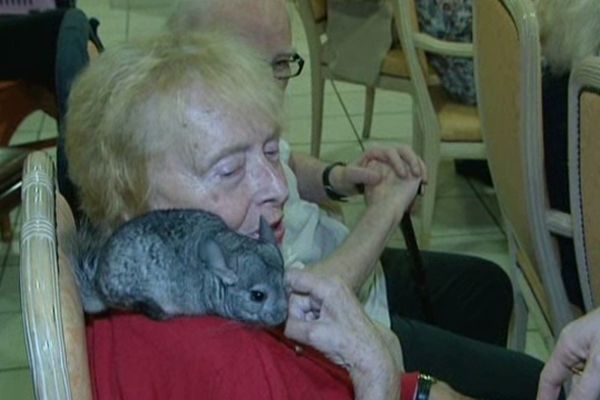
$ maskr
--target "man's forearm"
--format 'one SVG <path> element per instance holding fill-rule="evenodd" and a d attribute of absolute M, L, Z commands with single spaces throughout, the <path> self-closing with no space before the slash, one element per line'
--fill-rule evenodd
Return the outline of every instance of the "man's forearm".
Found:
<path fill-rule="evenodd" d="M 297 177 L 299 194 L 302 199 L 319 204 L 322 204 L 329 201 L 322 183 L 322 173 L 326 166 L 325 163 L 309 155 L 293 153 L 290 162 L 290 166 Z"/>

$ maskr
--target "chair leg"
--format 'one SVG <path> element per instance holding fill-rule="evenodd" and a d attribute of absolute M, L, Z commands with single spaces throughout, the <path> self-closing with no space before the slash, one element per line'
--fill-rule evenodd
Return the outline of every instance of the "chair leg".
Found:
<path fill-rule="evenodd" d="M 423 132 L 420 125 L 417 111 L 413 108 L 412 117 L 412 130 L 413 134 L 412 139 L 412 145 L 414 152 L 422 158 L 424 158 L 424 141 Z"/>
<path fill-rule="evenodd" d="M 527 326 L 529 311 L 526 303 L 520 289 L 516 288 L 514 296 L 514 310 L 508 340 L 508 348 L 518 351 L 524 351 L 526 343 Z"/>
<path fill-rule="evenodd" d="M 369 139 L 371 133 L 371 129 L 374 109 L 375 95 L 375 87 L 367 86 L 365 90 L 365 102 L 364 111 L 363 126 L 362 137 L 364 140 Z"/>
<path fill-rule="evenodd" d="M 0 217 L 0 232 L 1 238 L 3 242 L 11 242 L 13 238 L 13 233 L 9 214 L 1 214 Z"/>
<path fill-rule="evenodd" d="M 427 135 L 423 122 L 422 117 L 417 109 L 413 109 L 413 141 L 417 146 L 417 154 L 419 154 L 427 167 L 428 182 L 421 203 L 419 212 L 421 224 L 420 225 L 419 243 L 422 248 L 428 248 L 430 240 L 436 194 L 437 178 L 440 160 L 440 145 L 438 141 L 431 139 L 431 135 Z"/>
<path fill-rule="evenodd" d="M 439 154 L 432 155 L 429 157 L 425 156 L 424 161 L 428 168 L 428 182 L 422 200 L 420 211 L 421 226 L 420 239 L 420 246 L 425 249 L 429 247 L 431 236 L 431 231 L 435 206 L 436 190 L 439 161 Z"/>
<path fill-rule="evenodd" d="M 312 88 L 312 122 L 311 145 L 311 155 L 317 158 L 320 156 L 320 149 L 322 137 L 323 118 L 324 96 L 324 87 L 325 81 L 322 77 L 320 70 L 312 70 L 311 84 Z"/>

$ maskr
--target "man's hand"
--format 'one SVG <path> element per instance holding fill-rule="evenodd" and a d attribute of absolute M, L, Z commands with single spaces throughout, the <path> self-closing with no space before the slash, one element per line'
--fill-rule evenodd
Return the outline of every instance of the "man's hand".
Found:
<path fill-rule="evenodd" d="M 423 162 L 414 152 L 409 146 L 401 146 L 393 148 L 375 148 L 367 150 L 361 157 L 344 168 L 337 167 L 331 171 L 330 180 L 333 186 L 337 191 L 346 195 L 350 195 L 357 194 L 357 185 L 361 185 L 365 187 L 371 187 L 381 182 L 382 177 L 380 173 L 377 169 L 370 168 L 369 165 L 372 161 L 377 161 L 388 166 L 395 174 L 399 178 L 403 179 L 416 178 L 420 178 L 423 183 L 427 183 L 427 173 L 426 168 Z"/>
<path fill-rule="evenodd" d="M 560 392 L 561 386 L 573 373 L 582 374 L 574 378 L 569 400 L 597 400 L 600 396 L 600 308 L 571 323 L 564 328 L 554 350 L 541 375 L 537 396 L 537 400 L 553 400 L 557 398 Z"/>
<path fill-rule="evenodd" d="M 387 165 L 396 173 L 397 177 L 404 179 L 412 177 L 421 179 L 423 183 L 427 183 L 427 172 L 425 164 L 415 153 L 410 146 L 399 146 L 392 148 L 381 148 L 377 147 L 367 150 L 356 164 L 363 166 L 367 166 L 372 161 L 377 161 Z"/>
<path fill-rule="evenodd" d="M 368 205 L 388 207 L 392 207 L 394 213 L 395 219 L 394 225 L 397 225 L 405 212 L 409 210 L 418 192 L 422 178 L 408 174 L 406 178 L 401 178 L 397 176 L 396 172 L 387 165 L 375 160 L 368 162 L 368 168 L 379 172 L 381 176 L 380 182 L 376 185 L 365 188 L 365 198 Z"/>

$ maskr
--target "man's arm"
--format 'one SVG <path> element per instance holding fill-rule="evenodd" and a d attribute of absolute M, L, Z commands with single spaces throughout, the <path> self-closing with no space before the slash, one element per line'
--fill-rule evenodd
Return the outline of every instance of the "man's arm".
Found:
<path fill-rule="evenodd" d="M 369 162 L 375 160 L 385 164 L 394 170 L 398 178 L 406 178 L 412 175 L 420 178 L 426 184 L 427 176 L 425 165 L 409 146 L 400 146 L 392 148 L 373 148 L 366 151 L 359 159 L 344 166 L 338 166 L 332 169 L 330 175 L 330 181 L 336 192 L 348 196 L 359 194 L 357 184 L 365 186 L 372 186 L 378 183 L 381 178 L 379 173 L 375 170 L 366 166 Z M 297 178 L 300 197 L 305 200 L 319 204 L 323 204 L 330 200 L 325 191 L 322 178 L 323 172 L 328 164 L 307 154 L 291 153 L 289 165 Z"/>
<path fill-rule="evenodd" d="M 368 166 L 380 174 L 381 178 L 379 184 L 372 186 L 366 186 L 365 191 L 367 206 L 363 214 L 346 239 L 329 257 L 313 266 L 313 271 L 322 275 L 339 277 L 357 293 L 371 273 L 390 235 L 398 225 L 404 213 L 412 202 L 417 192 L 421 179 L 411 175 L 404 179 L 398 178 L 395 172 L 386 165 L 376 161 L 370 161 Z"/>
<path fill-rule="evenodd" d="M 294 172 L 298 181 L 298 189 L 301 198 L 307 201 L 319 204 L 324 204 L 332 200 L 328 198 L 323 185 L 322 178 L 323 172 L 328 164 L 309 155 L 292 153 L 290 160 L 290 167 Z M 377 183 L 379 179 L 379 175 L 365 168 L 357 166 L 337 166 L 332 169 L 330 176 L 332 185 L 338 193 L 348 196 L 356 195 L 358 192 L 355 185 L 344 182 L 343 175 L 347 173 L 347 169 L 357 183 L 363 183 L 372 184 Z"/>

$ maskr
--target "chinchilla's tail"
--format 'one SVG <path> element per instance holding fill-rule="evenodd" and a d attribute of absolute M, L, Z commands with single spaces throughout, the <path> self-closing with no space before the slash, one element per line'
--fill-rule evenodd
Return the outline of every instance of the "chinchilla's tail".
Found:
<path fill-rule="evenodd" d="M 73 266 L 73 270 L 79 289 L 84 311 L 88 313 L 98 313 L 103 311 L 107 308 L 98 291 L 96 286 L 98 263 L 99 254 L 103 245 L 106 241 L 107 237 L 98 231 L 86 217 L 81 222 L 78 230 L 67 238 L 67 250 Z"/>

